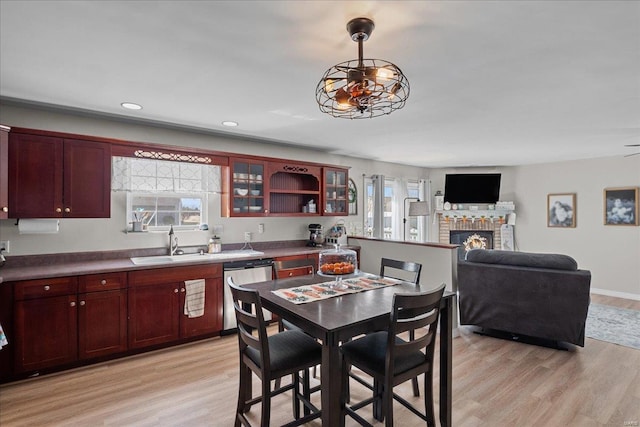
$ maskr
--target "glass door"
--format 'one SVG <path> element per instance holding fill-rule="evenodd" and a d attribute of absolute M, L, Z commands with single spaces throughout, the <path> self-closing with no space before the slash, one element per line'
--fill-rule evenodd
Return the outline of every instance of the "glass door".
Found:
<path fill-rule="evenodd" d="M 344 169 L 325 168 L 324 179 L 324 215 L 348 215 L 348 172 Z"/>

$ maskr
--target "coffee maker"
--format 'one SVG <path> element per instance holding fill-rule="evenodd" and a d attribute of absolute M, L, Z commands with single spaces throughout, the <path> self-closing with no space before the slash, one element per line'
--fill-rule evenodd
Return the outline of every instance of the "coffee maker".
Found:
<path fill-rule="evenodd" d="M 321 246 L 324 244 L 323 227 L 321 224 L 309 224 L 308 228 L 310 232 L 310 236 L 307 245 L 308 246 L 316 247 Z"/>

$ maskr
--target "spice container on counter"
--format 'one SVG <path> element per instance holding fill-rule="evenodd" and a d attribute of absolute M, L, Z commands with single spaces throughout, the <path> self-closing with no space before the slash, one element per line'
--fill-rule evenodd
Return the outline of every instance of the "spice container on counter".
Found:
<path fill-rule="evenodd" d="M 219 253 L 222 251 L 221 240 L 220 238 L 214 235 L 209 241 L 208 246 L 208 253 Z"/>

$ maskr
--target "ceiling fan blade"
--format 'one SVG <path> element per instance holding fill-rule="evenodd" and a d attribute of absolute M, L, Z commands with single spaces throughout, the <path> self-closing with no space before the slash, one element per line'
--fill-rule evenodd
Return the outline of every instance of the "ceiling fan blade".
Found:
<path fill-rule="evenodd" d="M 639 147 L 640 145 L 640 144 L 627 144 L 623 146 L 627 147 Z"/>
<path fill-rule="evenodd" d="M 640 152 L 636 152 L 636 153 L 629 154 L 624 156 L 625 157 L 629 157 L 637 155 L 640 155 Z"/>

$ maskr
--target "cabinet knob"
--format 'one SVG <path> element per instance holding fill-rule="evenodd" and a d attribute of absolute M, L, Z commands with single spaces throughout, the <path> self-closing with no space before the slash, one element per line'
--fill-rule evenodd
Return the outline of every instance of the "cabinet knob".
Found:
<path fill-rule="evenodd" d="M 180 292 L 184 293 L 185 292 L 185 288 L 181 288 L 180 291 Z"/>
<path fill-rule="evenodd" d="M 107 283 L 108 282 L 104 279 L 100 281 L 101 285 L 106 285 Z"/>
<path fill-rule="evenodd" d="M 292 277 L 293 275 L 293 273 L 291 272 L 289 272 L 289 277 Z"/>
<path fill-rule="evenodd" d="M 80 302 L 80 306 L 83 306 L 87 303 L 83 300 L 81 301 Z"/>
<path fill-rule="evenodd" d="M 71 302 L 70 305 L 71 307 L 75 307 L 76 306 L 76 302 Z"/>
<path fill-rule="evenodd" d="M 50 285 L 45 285 L 43 289 L 46 291 L 49 291 L 50 289 Z"/>
<path fill-rule="evenodd" d="M 2 211 L 4 212 L 8 212 L 8 207 L 4 206 L 3 208 L 2 206 Z"/>
<path fill-rule="evenodd" d="M 174 293 L 178 293 L 178 289 L 176 289 L 178 288 L 174 289 Z"/>
<path fill-rule="evenodd" d="M 67 207 L 64 209 L 65 213 L 69 213 L 71 212 L 71 208 Z"/>
<path fill-rule="evenodd" d="M 56 214 L 57 213 L 61 213 L 62 211 L 63 210 L 59 207 L 55 209 Z"/>

